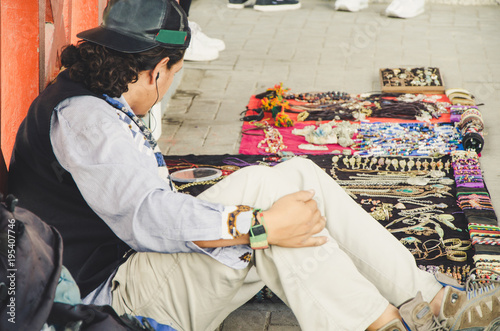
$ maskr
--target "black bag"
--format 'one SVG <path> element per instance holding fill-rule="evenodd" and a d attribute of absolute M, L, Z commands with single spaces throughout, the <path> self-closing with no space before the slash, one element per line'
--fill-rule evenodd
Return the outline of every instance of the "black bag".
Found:
<path fill-rule="evenodd" d="M 111 306 L 101 306 L 80 304 L 75 306 L 56 302 L 54 303 L 48 319 L 48 323 L 55 326 L 56 330 L 73 331 L 78 331 L 82 330 L 87 331 L 137 331 L 143 330 L 155 331 L 146 319 L 143 319 L 144 326 L 135 317 L 128 315 L 118 316 Z"/>
<path fill-rule="evenodd" d="M 126 315 L 120 317 L 110 306 L 80 305 L 74 305 L 59 303 L 54 303 L 55 292 L 58 284 L 62 266 L 62 239 L 58 231 L 53 227 L 45 223 L 32 213 L 20 207 L 16 208 L 17 200 L 10 194 L 4 201 L 0 193 L 0 331 L 37 331 L 42 329 L 47 321 L 58 330 L 109 330 L 113 331 L 148 330 L 153 330 L 145 319 L 145 327 L 134 317 Z"/>
<path fill-rule="evenodd" d="M 10 194 L 4 202 L 0 203 L 0 302 L 0 330 L 40 330 L 46 321 L 52 307 L 56 288 L 59 278 L 62 262 L 62 238 L 56 229 L 47 225 L 32 213 L 24 209 L 15 207 L 17 201 Z"/>

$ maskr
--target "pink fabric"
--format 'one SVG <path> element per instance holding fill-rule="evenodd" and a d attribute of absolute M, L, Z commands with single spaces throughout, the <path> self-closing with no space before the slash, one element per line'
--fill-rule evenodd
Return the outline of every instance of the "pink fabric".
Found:
<path fill-rule="evenodd" d="M 329 154 L 333 151 L 346 149 L 337 144 L 327 144 L 328 150 L 322 151 L 315 151 L 299 149 L 298 146 L 301 144 L 307 144 L 306 137 L 294 135 L 291 133 L 294 128 L 302 128 L 308 125 L 317 125 L 316 121 L 306 121 L 304 122 L 295 122 L 294 127 L 286 128 L 277 128 L 283 137 L 283 141 L 286 148 L 282 150 L 298 154 L 307 154 L 311 155 L 324 154 Z M 256 127 L 250 122 L 244 122 L 242 129 L 242 137 L 240 145 L 239 154 L 251 155 L 264 154 L 271 154 L 265 152 L 263 148 L 258 148 L 259 142 L 265 139 L 264 130 L 255 130 L 245 131 Z M 365 122 L 384 122 L 407 123 L 415 123 L 420 122 L 415 120 L 401 120 L 390 118 L 379 118 L 369 117 Z M 445 113 L 438 119 L 432 119 L 431 123 L 450 123 L 450 113 Z M 253 96 L 249 99 L 248 109 L 256 109 L 260 107 L 260 100 Z M 266 112 L 264 118 L 261 122 L 267 121 L 270 125 L 274 126 L 274 121 L 271 116 L 271 113 Z M 297 117 L 297 113 L 287 113 L 294 122 Z M 443 94 L 439 101 L 447 102 L 448 98 Z M 291 107 L 302 103 L 295 101 L 290 101 Z M 249 110 L 246 115 L 253 115 L 253 111 Z M 320 123 L 326 123 L 330 121 L 324 121 Z"/>
<path fill-rule="evenodd" d="M 304 137 L 291 134 L 294 128 L 302 128 L 308 125 L 314 124 L 314 122 L 297 122 L 294 127 L 286 128 L 279 128 L 279 131 L 283 137 L 284 146 L 288 146 L 282 151 L 288 151 L 297 154 L 307 154 L 311 155 L 322 154 L 326 154 L 330 153 L 334 150 L 339 150 L 346 149 L 337 144 L 328 145 L 328 151 L 316 151 L 304 150 L 297 148 L 301 144 L 308 144 Z M 252 130 L 247 132 L 251 135 L 243 134 L 240 146 L 239 153 L 248 155 L 263 154 L 271 154 L 265 152 L 263 148 L 259 148 L 257 147 L 260 141 L 262 141 L 265 137 L 263 130 Z M 255 126 L 245 122 L 242 127 L 243 133 L 244 130 Z"/>

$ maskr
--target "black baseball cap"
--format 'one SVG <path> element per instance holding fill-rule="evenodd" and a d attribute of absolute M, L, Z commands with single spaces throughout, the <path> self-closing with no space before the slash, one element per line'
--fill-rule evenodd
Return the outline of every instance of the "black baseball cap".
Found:
<path fill-rule="evenodd" d="M 110 0 L 103 13 L 103 23 L 98 27 L 78 33 L 76 37 L 125 53 L 136 53 L 145 51 L 159 46 L 169 48 L 184 49 L 188 47 L 191 35 L 187 15 L 175 0 Z"/>

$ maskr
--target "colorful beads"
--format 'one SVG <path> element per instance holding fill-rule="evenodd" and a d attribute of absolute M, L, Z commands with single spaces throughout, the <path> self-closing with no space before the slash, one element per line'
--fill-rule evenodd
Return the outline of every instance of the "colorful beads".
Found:
<path fill-rule="evenodd" d="M 314 103 L 325 104 L 329 103 L 333 101 L 343 100 L 347 100 L 351 99 L 350 94 L 344 92 L 332 91 L 327 92 L 309 93 L 301 93 L 295 94 L 291 93 L 285 94 L 285 99 L 294 99 L 300 101 L 305 101 L 309 103 Z"/>
<path fill-rule="evenodd" d="M 413 156 L 428 156 L 436 153 L 447 154 L 458 149 L 460 141 L 460 135 L 456 129 L 449 123 L 430 124 L 426 123 L 361 123 L 355 142 L 353 149 L 358 150 L 360 155 L 390 155 Z"/>
<path fill-rule="evenodd" d="M 493 210 L 493 208 L 489 195 L 484 195 L 471 194 L 467 195 L 462 195 L 457 198 L 457 203 L 459 207 L 463 210 L 469 209 L 482 210 Z"/>

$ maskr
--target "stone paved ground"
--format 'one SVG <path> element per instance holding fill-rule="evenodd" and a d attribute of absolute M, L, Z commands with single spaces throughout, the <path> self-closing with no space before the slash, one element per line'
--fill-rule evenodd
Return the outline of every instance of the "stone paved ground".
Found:
<path fill-rule="evenodd" d="M 381 15 L 387 4 L 372 4 L 368 9 L 358 13 L 334 12 L 332 0 L 302 0 L 302 9 L 288 12 L 261 13 L 248 8 L 241 10 L 229 10 L 223 0 L 194 0 L 189 18 L 198 23 L 209 36 L 224 39 L 227 47 L 218 60 L 211 62 L 186 62 L 179 87 L 170 101 L 162 121 L 163 132 L 159 140 L 161 149 L 168 155 L 237 153 L 240 139 L 241 115 L 250 96 L 281 82 L 296 92 L 319 91 L 341 91 L 359 93 L 379 90 L 378 69 L 385 67 L 410 66 L 433 66 L 441 68 L 447 88 L 458 87 L 469 89 L 483 105 L 481 109 L 485 122 L 486 143 L 480 160 L 496 209 L 500 210 L 500 112 L 500 6 L 465 6 L 428 4 L 424 15 L 408 20 L 387 18 Z M 240 330 L 300 330 L 293 315 L 285 306 L 277 304 L 263 305 L 247 304 L 228 317 L 221 329 L 225 331 Z"/>

